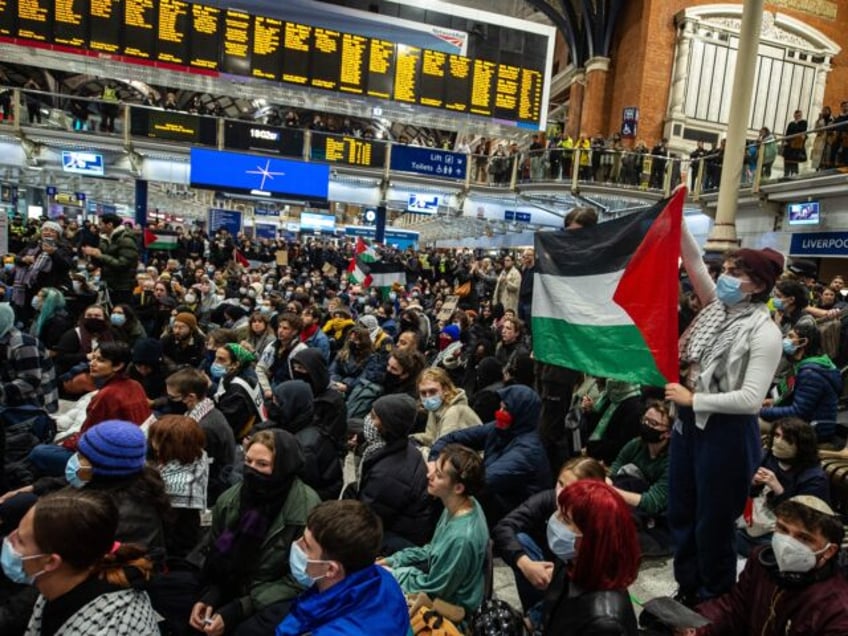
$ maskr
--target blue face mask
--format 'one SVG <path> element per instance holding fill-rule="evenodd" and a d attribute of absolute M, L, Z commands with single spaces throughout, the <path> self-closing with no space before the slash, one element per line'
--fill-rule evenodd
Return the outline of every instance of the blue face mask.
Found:
<path fill-rule="evenodd" d="M 716 295 L 721 302 L 728 306 L 733 306 L 743 301 L 747 295 L 741 288 L 742 282 L 740 279 L 724 274 L 720 275 L 716 284 Z"/>
<path fill-rule="evenodd" d="M 784 338 L 782 344 L 784 354 L 791 356 L 797 352 L 798 347 L 791 338 Z"/>
<path fill-rule="evenodd" d="M 31 303 L 31 307 L 36 311 L 40 311 L 41 308 L 43 303 L 41 298 L 39 296 L 35 296 L 34 298 L 33 296 Z"/>
<path fill-rule="evenodd" d="M 225 366 L 218 363 L 213 363 L 210 367 L 210 375 L 215 379 L 219 379 L 223 377 L 227 374 L 227 369 Z"/>
<path fill-rule="evenodd" d="M 776 298 L 776 297 L 772 299 L 773 307 L 774 305 L 775 310 L 779 311 L 783 311 L 785 306 L 784 304 L 784 300 L 781 298 Z"/>
<path fill-rule="evenodd" d="M 305 588 L 309 589 L 319 580 L 327 576 L 313 577 L 307 573 L 306 569 L 309 563 L 326 563 L 328 561 L 310 560 L 297 541 L 291 543 L 289 563 L 291 574 L 298 583 Z"/>
<path fill-rule="evenodd" d="M 422 403 L 425 409 L 429 411 L 433 412 L 437 410 L 442 406 L 443 400 L 441 396 L 437 395 L 421 399 Z"/>
<path fill-rule="evenodd" d="M 565 563 L 572 560 L 577 556 L 576 542 L 578 535 L 571 530 L 556 517 L 556 512 L 548 519 L 547 530 L 547 539 L 549 547 L 554 554 Z"/>
<path fill-rule="evenodd" d="M 32 575 L 27 574 L 23 568 L 23 562 L 27 560 L 40 557 L 45 555 L 41 554 L 26 556 L 21 555 L 12 545 L 8 536 L 4 538 L 0 555 L 0 564 L 5 575 L 12 581 L 19 584 L 32 584 L 37 577 L 44 572 L 42 570 Z"/>
<path fill-rule="evenodd" d="M 88 482 L 79 477 L 78 473 L 81 468 L 81 465 L 79 460 L 79 456 L 76 452 L 67 461 L 65 469 L 65 477 L 67 481 L 73 488 L 82 489 Z"/>
<path fill-rule="evenodd" d="M 124 325 L 126 321 L 126 317 L 124 314 L 112 313 L 110 317 L 111 324 L 119 327 Z"/>

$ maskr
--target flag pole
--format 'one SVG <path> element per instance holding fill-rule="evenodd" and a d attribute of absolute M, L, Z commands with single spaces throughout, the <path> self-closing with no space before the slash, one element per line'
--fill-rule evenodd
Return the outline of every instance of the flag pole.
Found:
<path fill-rule="evenodd" d="M 707 252 L 722 252 L 739 246 L 735 223 L 744 157 L 746 137 L 752 104 L 755 72 L 758 57 L 764 0 L 744 0 L 734 80 L 728 117 L 729 121 L 723 161 L 715 224 L 712 229 L 705 247 Z"/>

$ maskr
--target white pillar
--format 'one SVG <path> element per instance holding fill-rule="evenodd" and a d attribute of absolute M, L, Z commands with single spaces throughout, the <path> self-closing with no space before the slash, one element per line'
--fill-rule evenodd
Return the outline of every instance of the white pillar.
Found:
<path fill-rule="evenodd" d="M 705 247 L 706 251 L 721 251 L 738 246 L 735 221 L 744 155 L 747 127 L 751 112 L 755 73 L 761 30 L 764 0 L 744 0 L 738 52 L 729 113 L 729 121 L 715 222 Z"/>
<path fill-rule="evenodd" d="M 688 18 L 684 17 L 682 23 L 679 27 L 679 33 L 677 41 L 677 53 L 675 58 L 669 109 L 670 119 L 682 121 L 685 117 L 685 90 L 689 75 L 689 66 L 694 30 L 694 23 Z"/>

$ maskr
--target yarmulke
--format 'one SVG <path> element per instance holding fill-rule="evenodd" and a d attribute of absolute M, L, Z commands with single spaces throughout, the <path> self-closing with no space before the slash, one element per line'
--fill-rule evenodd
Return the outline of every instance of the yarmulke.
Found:
<path fill-rule="evenodd" d="M 118 420 L 107 420 L 90 428 L 81 437 L 78 444 L 78 451 L 91 463 L 93 474 L 114 477 L 130 476 L 142 472 L 146 457 L 146 439 L 140 427 L 130 422 Z"/>
<path fill-rule="evenodd" d="M 175 317 L 175 322 L 180 322 L 188 326 L 192 331 L 196 331 L 198 327 L 197 320 L 193 313 L 187 312 L 179 312 Z"/>
<path fill-rule="evenodd" d="M 790 498 L 789 500 L 800 504 L 812 509 L 822 514 L 830 516 L 836 516 L 833 510 L 826 502 L 819 498 L 812 495 L 798 495 Z"/>

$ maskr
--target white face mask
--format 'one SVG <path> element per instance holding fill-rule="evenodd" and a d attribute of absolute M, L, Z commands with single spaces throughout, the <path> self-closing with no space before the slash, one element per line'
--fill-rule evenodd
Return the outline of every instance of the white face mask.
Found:
<path fill-rule="evenodd" d="M 808 572 L 814 568 L 818 557 L 830 547 L 830 543 L 820 550 L 815 552 L 805 544 L 790 536 L 776 531 L 772 537 L 772 546 L 779 570 L 783 573 L 803 573 Z"/>

